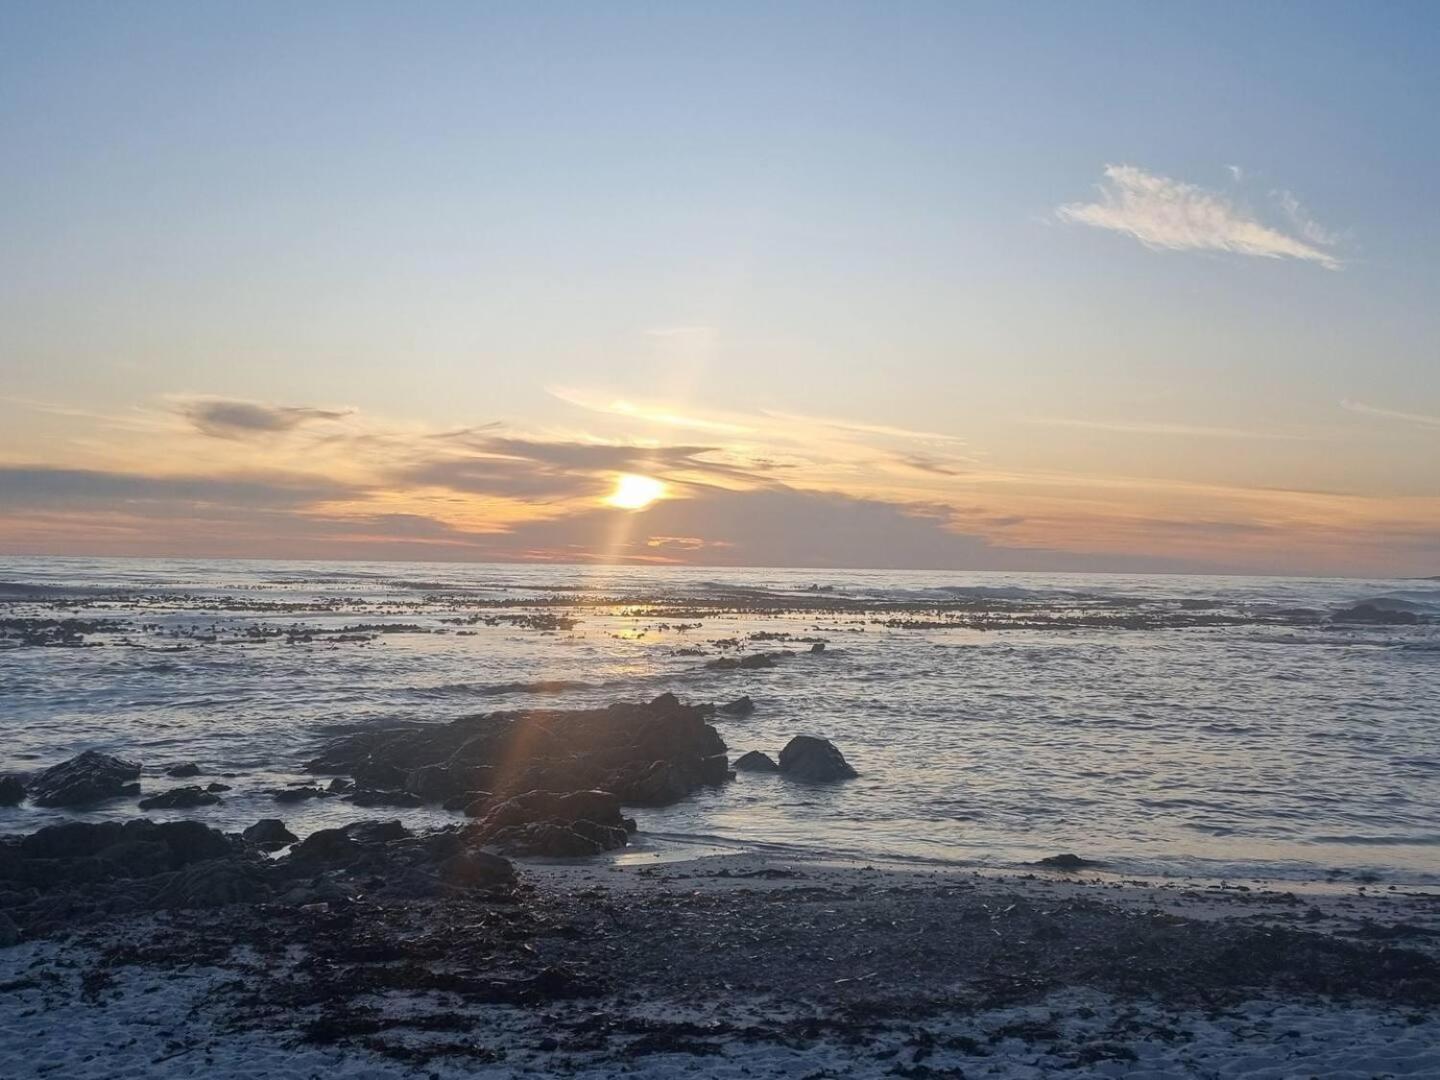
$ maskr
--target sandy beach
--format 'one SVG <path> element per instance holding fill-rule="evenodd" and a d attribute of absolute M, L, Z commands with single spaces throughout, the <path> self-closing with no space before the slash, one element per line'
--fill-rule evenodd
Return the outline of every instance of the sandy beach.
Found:
<path fill-rule="evenodd" d="M 425 1077 L 522 1075 L 779 1077 L 1144 1076 L 1434 1076 L 1440 1069 L 1440 894 L 1350 881 L 1309 885 L 1122 880 L 1087 871 L 1007 874 L 935 866 L 845 862 L 802 853 L 705 852 L 653 841 L 597 860 L 518 860 L 515 883 L 420 900 L 388 899 L 355 877 L 335 876 L 328 899 L 104 917 L 0 951 L 0 1053 L 8 1076 Z"/>

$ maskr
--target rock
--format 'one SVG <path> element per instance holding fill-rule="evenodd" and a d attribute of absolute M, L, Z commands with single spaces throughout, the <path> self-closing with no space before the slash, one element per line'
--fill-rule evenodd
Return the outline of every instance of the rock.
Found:
<path fill-rule="evenodd" d="M 637 805 L 660 805 L 677 801 L 701 785 L 725 783 L 729 775 L 724 742 L 706 719 L 713 707 L 685 705 L 669 693 L 644 704 L 621 703 L 598 709 L 531 709 L 466 716 L 448 724 L 410 723 L 383 728 L 367 728 L 336 740 L 306 766 L 311 772 L 378 776 L 387 783 L 369 788 L 388 791 L 393 778 L 381 766 L 404 770 L 403 790 L 422 801 L 440 801 L 448 809 L 464 809 L 469 816 L 484 817 L 507 800 L 532 791 L 565 792 L 603 790 Z M 384 803 L 414 805 L 408 800 L 385 799 Z"/>
<path fill-rule="evenodd" d="M 7 913 L 0 912 L 0 949 L 9 948 L 19 944 L 22 938 L 19 928 Z"/>
<path fill-rule="evenodd" d="M 0 806 L 12 806 L 17 805 L 24 799 L 26 791 L 24 783 L 20 778 L 10 775 L 0 776 Z"/>
<path fill-rule="evenodd" d="M 1100 863 L 1082 858 L 1072 853 L 1065 853 L 1037 860 L 1036 865 L 1059 869 L 1078 869 L 1103 865 Z"/>
<path fill-rule="evenodd" d="M 857 773 L 846 761 L 840 751 L 829 740 L 812 736 L 796 736 L 781 751 L 778 768 L 785 774 L 812 781 L 829 781 L 857 777 Z"/>
<path fill-rule="evenodd" d="M 332 793 L 314 786 L 301 786 L 276 790 L 272 792 L 275 801 L 284 804 L 294 803 L 314 798 L 324 798 L 331 797 Z"/>
<path fill-rule="evenodd" d="M 508 859 L 482 851 L 472 851 L 453 855 L 439 863 L 437 867 L 441 880 L 448 884 L 465 888 L 481 888 L 501 884 L 511 883 L 516 879 L 513 866 Z"/>
<path fill-rule="evenodd" d="M 213 793 L 217 793 L 232 790 L 232 786 L 223 783 L 215 782 L 208 783 L 204 790 Z"/>
<path fill-rule="evenodd" d="M 222 801 L 220 796 L 197 786 L 187 786 L 174 789 L 140 800 L 138 806 L 142 809 L 164 808 L 169 809 L 189 808 L 217 804 Z"/>
<path fill-rule="evenodd" d="M 158 823 L 140 819 L 124 822 L 69 822 L 45 827 L 21 839 L 19 848 L 22 858 L 36 860 L 56 860 L 79 859 L 117 851 L 122 844 L 144 843 L 162 845 L 168 853 L 168 868 L 177 869 L 192 862 L 223 857 L 233 852 L 233 845 L 221 832 L 194 821 Z"/>
<path fill-rule="evenodd" d="M 347 836 L 367 845 L 378 845 L 411 838 L 414 834 L 397 819 L 385 820 L 367 819 L 344 825 L 341 831 Z"/>
<path fill-rule="evenodd" d="M 568 823 L 583 819 L 602 824 L 619 826 L 622 821 L 619 798 L 611 793 L 597 790 L 566 793 L 535 791 L 522 794 L 490 808 L 479 824 L 482 832 L 540 821 L 557 821 Z"/>
<path fill-rule="evenodd" d="M 738 758 L 734 763 L 734 767 L 737 771 L 766 772 L 772 773 L 780 771 L 780 766 L 768 755 L 759 751 L 750 751 Z"/>
<path fill-rule="evenodd" d="M 402 790 L 383 790 L 361 789 L 343 796 L 343 800 L 360 807 L 383 807 L 414 808 L 424 805 L 424 800 L 419 796 Z"/>
<path fill-rule="evenodd" d="M 748 715 L 754 711 L 755 705 L 751 698 L 747 695 L 726 704 L 719 706 L 718 712 L 727 715 L 735 716 Z"/>
<path fill-rule="evenodd" d="M 406 780 L 406 772 L 393 764 L 372 761 L 359 766 L 352 774 L 356 787 L 377 790 L 392 790 L 402 788 Z"/>
<path fill-rule="evenodd" d="M 826 644 L 823 642 L 816 642 L 811 645 L 810 653 L 816 655 L 824 653 L 826 649 Z"/>
<path fill-rule="evenodd" d="M 267 850 L 276 850 L 296 841 L 298 837 L 290 831 L 280 819 L 261 819 L 244 830 L 241 835 L 244 840 Z"/>
<path fill-rule="evenodd" d="M 163 908 L 209 908 L 256 903 L 269 899 L 271 892 L 257 867 L 231 859 L 218 859 L 202 862 L 185 868 L 156 895 L 154 905 Z"/>
<path fill-rule="evenodd" d="M 80 805 L 118 796 L 138 793 L 139 785 L 132 782 L 138 779 L 141 769 L 140 764 L 91 750 L 45 770 L 30 785 L 31 800 L 36 806 L 49 807 Z"/>
<path fill-rule="evenodd" d="M 503 829 L 492 838 L 492 842 L 501 850 L 511 854 L 556 857 L 582 857 L 600 853 L 604 848 L 600 842 L 566 825 L 554 822 L 532 822 L 527 824 Z"/>
<path fill-rule="evenodd" d="M 614 791 L 624 804 L 638 806 L 666 806 L 682 800 L 688 795 L 691 788 L 683 772 L 671 762 L 657 761 L 648 766 L 633 773 L 630 777 L 613 782 Z"/>
<path fill-rule="evenodd" d="M 358 858 L 363 849 L 363 845 L 340 828 L 330 828 L 316 831 L 292 847 L 287 857 L 292 862 L 310 862 L 324 864 L 346 863 Z"/>
<path fill-rule="evenodd" d="M 201 771 L 198 765 L 193 762 L 187 762 L 169 767 L 165 770 L 165 774 L 170 777 L 179 778 L 192 777 L 200 775 Z"/>
<path fill-rule="evenodd" d="M 330 793 L 342 793 L 351 790 L 355 786 L 351 780 L 337 777 L 330 781 L 325 790 Z"/>

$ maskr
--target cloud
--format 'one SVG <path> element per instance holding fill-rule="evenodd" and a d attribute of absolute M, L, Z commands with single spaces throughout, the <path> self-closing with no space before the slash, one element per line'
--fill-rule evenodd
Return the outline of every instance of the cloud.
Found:
<path fill-rule="evenodd" d="M 1062 204 L 1055 213 L 1060 220 L 1118 232 L 1132 237 L 1148 247 L 1159 250 L 1220 251 L 1265 258 L 1289 258 L 1312 262 L 1331 270 L 1339 270 L 1344 263 L 1325 248 L 1333 245 L 1333 237 L 1305 218 L 1299 237 L 1261 223 L 1219 194 L 1191 184 L 1147 172 L 1131 165 L 1110 165 L 1105 167 L 1099 202 Z"/>
<path fill-rule="evenodd" d="M 1340 401 L 1340 406 L 1349 411 L 1364 415 L 1396 420 L 1415 425 L 1430 428 L 1440 428 L 1440 416 L 1399 411 L 1373 406 L 1357 401 L 1347 399 Z"/>
<path fill-rule="evenodd" d="M 884 438 L 965 445 L 966 439 L 955 435 L 835 418 L 817 417 L 794 413 L 767 410 L 762 410 L 764 416 L 787 422 L 824 427 L 848 433 L 877 436 Z"/>
<path fill-rule="evenodd" d="M 700 445 L 667 445 L 645 446 L 565 440 L 546 440 L 506 436 L 489 436 L 466 440 L 471 453 L 440 456 L 404 467 L 394 478 L 402 483 L 445 488 L 461 493 L 547 501 L 597 496 L 609 487 L 617 473 L 641 473 L 693 484 L 719 480 L 756 482 L 752 469 L 704 458 L 720 448 Z"/>
<path fill-rule="evenodd" d="M 292 509 L 361 496 L 358 489 L 330 481 L 298 477 L 155 476 L 97 470 L 18 466 L 4 466 L 0 468 L 0 505 L 12 508 L 94 505 L 99 504 L 172 503 L 188 505 L 226 505 L 250 508 Z"/>
<path fill-rule="evenodd" d="M 177 402 L 177 411 L 192 422 L 197 430 L 212 437 L 228 439 L 243 439 L 288 432 L 306 423 L 319 420 L 338 420 L 350 415 L 351 410 L 332 410 L 309 407 L 277 406 L 236 399 L 210 398 L 190 398 Z"/>
<path fill-rule="evenodd" d="M 1167 422 L 1137 421 L 1105 421 L 1058 417 L 1023 417 L 1023 423 L 1045 426 L 1063 427 L 1131 434 L 1181 436 L 1210 438 L 1274 440 L 1304 440 L 1305 436 L 1287 433 L 1258 431 L 1216 426 L 1192 425 Z"/>

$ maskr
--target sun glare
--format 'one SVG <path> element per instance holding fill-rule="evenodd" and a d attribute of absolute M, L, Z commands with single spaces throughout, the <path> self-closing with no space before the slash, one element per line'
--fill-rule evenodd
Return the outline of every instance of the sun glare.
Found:
<path fill-rule="evenodd" d="M 617 479 L 615 489 L 605 500 L 608 505 L 629 510 L 643 510 L 665 495 L 666 486 L 663 482 L 647 476 L 632 474 L 621 474 Z"/>

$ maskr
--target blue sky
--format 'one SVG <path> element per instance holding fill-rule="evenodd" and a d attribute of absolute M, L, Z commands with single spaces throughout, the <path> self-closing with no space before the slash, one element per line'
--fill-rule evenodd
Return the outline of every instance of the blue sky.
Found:
<path fill-rule="evenodd" d="M 1426 4 L 1154 4 L 417 5 L 9 4 L 0 7 L 0 361 L 5 373 L 0 465 L 160 476 L 197 468 L 216 478 L 315 470 L 365 493 L 287 516 L 254 553 L 345 553 L 335 529 L 305 540 L 315 521 L 394 512 L 437 522 L 454 557 L 471 556 L 464 535 L 589 515 L 588 487 L 566 506 L 402 485 L 378 456 L 365 477 L 313 446 L 385 438 L 403 457 L 436 432 L 495 424 L 534 441 L 644 446 L 705 442 L 734 476 L 669 475 L 688 527 L 702 531 L 709 483 L 874 499 L 967 539 L 953 559 L 1032 563 L 1041 551 L 1084 563 L 1275 569 L 1303 546 L 1314 569 L 1417 572 L 1438 556 L 1435 455 L 1440 413 L 1436 105 L 1439 13 Z M 323 441 L 309 422 L 221 440 L 184 424 L 199 400 L 345 412 Z M 56 548 L 84 514 L 124 514 L 93 502 L 35 516 L 10 548 Z M 776 416 L 843 421 L 841 448 Z M 791 546 L 745 557 L 805 562 L 799 535 Z M 1250 253 L 1219 248 L 1255 228 L 1267 230 Z M 560 534 L 525 551 L 585 550 Z M 1104 208 L 1138 197 L 1117 228 Z M 888 468 L 908 454 L 942 470 Z"/>

